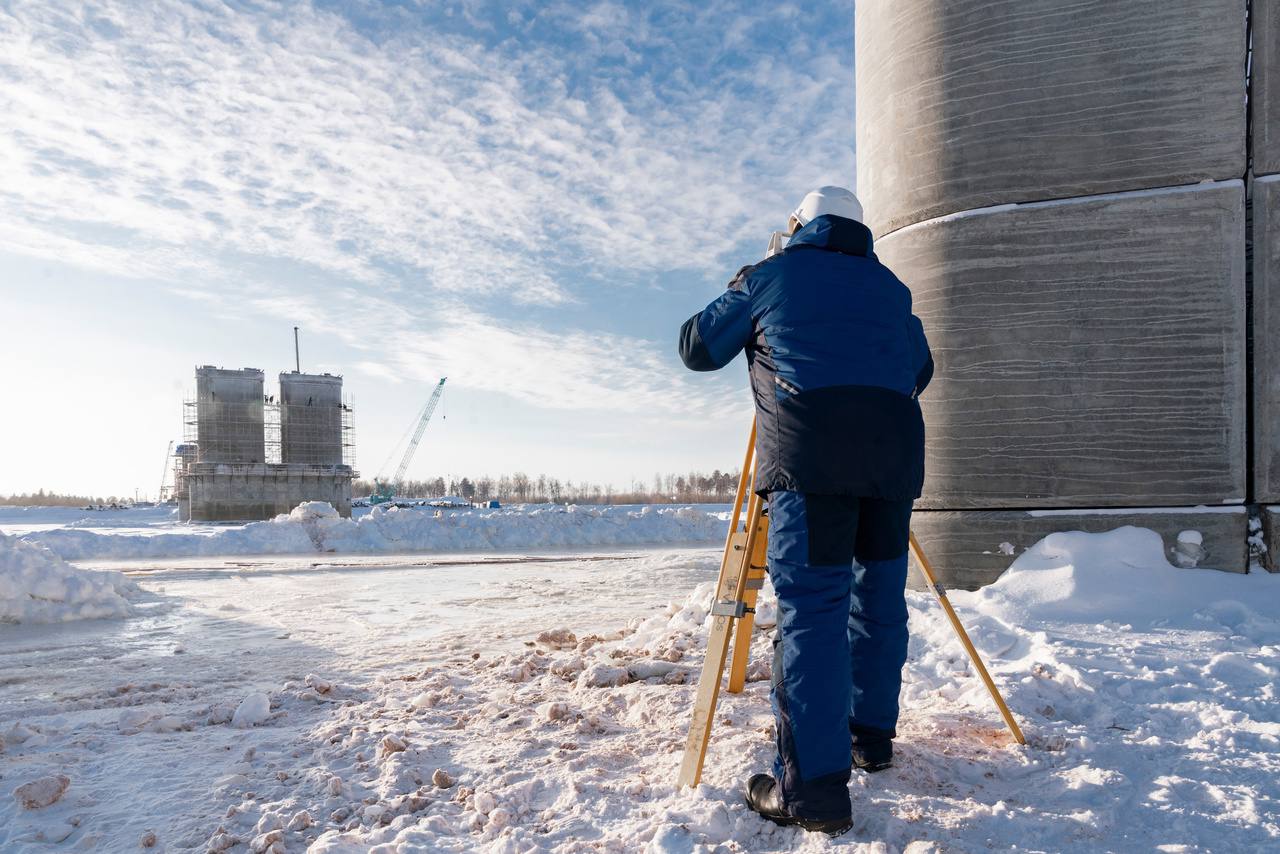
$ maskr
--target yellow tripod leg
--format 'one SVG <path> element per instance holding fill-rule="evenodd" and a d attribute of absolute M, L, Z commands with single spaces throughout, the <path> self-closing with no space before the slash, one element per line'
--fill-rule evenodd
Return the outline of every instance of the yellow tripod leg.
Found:
<path fill-rule="evenodd" d="M 735 623 L 745 614 L 744 596 L 749 572 L 750 557 L 754 552 L 760 525 L 762 500 L 749 491 L 754 478 L 753 464 L 755 427 L 753 422 L 730 521 L 712 612 L 712 623 L 697 691 L 693 715 L 687 739 L 678 780 L 679 786 L 696 786 L 700 779 L 719 694 L 721 679 Z M 744 499 L 747 507 L 745 530 L 738 530 Z"/>
<path fill-rule="evenodd" d="M 953 628 L 977 670 L 999 710 L 1007 726 L 1019 744 L 1026 744 L 1025 739 L 1016 721 L 1009 710 L 954 610 L 943 588 L 937 582 L 930 564 L 913 532 L 910 532 L 910 548 L 919 566 L 927 584 L 937 598 L 946 613 Z"/>
<path fill-rule="evenodd" d="M 767 573 L 767 546 L 768 516 L 762 513 L 759 517 L 756 540 L 748 566 L 747 583 L 743 598 L 745 609 L 744 615 L 737 622 L 727 692 L 740 694 L 744 689 L 758 595 Z"/>

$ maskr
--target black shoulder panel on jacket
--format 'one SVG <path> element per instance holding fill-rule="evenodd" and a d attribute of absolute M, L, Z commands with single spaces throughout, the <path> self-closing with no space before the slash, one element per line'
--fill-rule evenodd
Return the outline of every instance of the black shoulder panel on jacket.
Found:
<path fill-rule="evenodd" d="M 702 339 L 698 329 L 698 324 L 701 312 L 690 317 L 682 326 L 680 334 L 679 347 L 680 356 L 687 368 L 696 371 L 714 371 L 719 367 L 712 358 L 710 353 Z"/>

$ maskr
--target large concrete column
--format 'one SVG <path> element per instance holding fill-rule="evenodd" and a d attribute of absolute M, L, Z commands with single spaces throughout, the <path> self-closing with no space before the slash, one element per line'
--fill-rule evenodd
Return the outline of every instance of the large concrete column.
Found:
<path fill-rule="evenodd" d="M 280 401 L 281 462 L 333 466 L 341 466 L 343 462 L 342 409 L 343 377 L 326 374 L 305 374 L 294 371 L 279 373 Z"/>
<path fill-rule="evenodd" d="M 1251 0 L 1253 39 L 1251 109 L 1253 171 L 1255 175 L 1280 174 L 1280 0 Z"/>
<path fill-rule="evenodd" d="M 1050 531 L 1143 524 L 1163 533 L 1172 560 L 1244 569 L 1248 495 L 1245 234 L 1245 0 L 1097 0 L 1067 5 L 1050 0 L 865 0 L 856 5 L 859 189 L 880 257 L 910 286 L 934 348 L 939 372 L 923 399 L 928 429 L 928 479 L 915 528 L 952 582 L 970 587 L 992 579 L 1022 550 Z M 1200 530 L 1203 550 L 1178 545 L 1178 533 Z"/>
<path fill-rule="evenodd" d="M 1280 174 L 1255 179 L 1252 186 L 1253 222 L 1253 441 L 1253 493 L 1258 502 L 1280 503 L 1280 340 L 1276 340 L 1280 332 Z"/>
<path fill-rule="evenodd" d="M 1280 572 L 1280 506 L 1264 507 L 1261 514 L 1262 528 L 1262 534 L 1268 547 L 1262 558 L 1263 566 L 1272 572 Z"/>
<path fill-rule="evenodd" d="M 1252 28 L 1251 147 L 1253 224 L 1252 239 L 1253 361 L 1253 499 L 1273 505 L 1280 502 L 1280 340 L 1276 340 L 1280 326 L 1280 0 L 1252 0 Z M 1262 512 L 1263 532 L 1268 548 L 1262 563 L 1273 572 L 1280 572 L 1280 507 L 1272 506 Z"/>

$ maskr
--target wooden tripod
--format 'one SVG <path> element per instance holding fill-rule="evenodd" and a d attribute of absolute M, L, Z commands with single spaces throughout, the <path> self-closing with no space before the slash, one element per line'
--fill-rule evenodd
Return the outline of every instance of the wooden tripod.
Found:
<path fill-rule="evenodd" d="M 738 694 L 744 687 L 757 598 L 767 573 L 768 518 L 764 511 L 764 501 L 750 489 L 754 482 L 756 425 L 753 421 L 733 506 L 715 596 L 711 610 L 712 623 L 678 781 L 680 786 L 695 786 L 699 783 L 712 727 L 726 659 L 732 638 L 733 652 L 727 691 Z M 908 543 L 928 587 L 935 595 L 1018 744 L 1025 744 L 1024 737 L 957 616 L 942 586 L 937 582 L 931 566 L 912 532 Z"/>

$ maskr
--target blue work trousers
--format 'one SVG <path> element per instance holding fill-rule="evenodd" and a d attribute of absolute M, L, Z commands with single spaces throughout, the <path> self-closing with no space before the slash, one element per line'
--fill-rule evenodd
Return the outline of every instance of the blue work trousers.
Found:
<path fill-rule="evenodd" d="M 911 502 L 777 491 L 769 494 L 769 575 L 778 599 L 778 625 L 775 639 L 772 698 L 777 727 L 777 755 L 774 769 L 784 804 L 793 815 L 816 819 L 833 819 L 851 815 L 848 792 L 853 738 L 861 745 L 880 740 L 886 742 L 895 735 L 902 668 L 906 659 L 908 638 L 905 593 Z"/>

